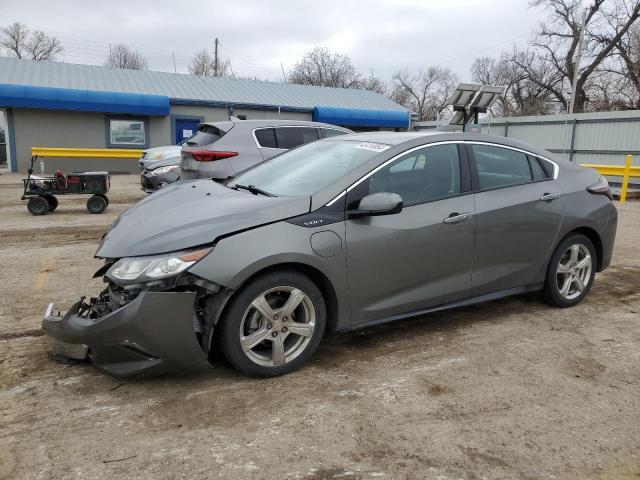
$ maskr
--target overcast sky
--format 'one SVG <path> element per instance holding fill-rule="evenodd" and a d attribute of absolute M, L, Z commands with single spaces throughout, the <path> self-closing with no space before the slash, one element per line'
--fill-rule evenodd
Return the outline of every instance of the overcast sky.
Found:
<path fill-rule="evenodd" d="M 514 43 L 523 44 L 541 20 L 543 12 L 528 8 L 528 0 L 335 0 L 331 1 L 271 0 L 236 0 L 164 1 L 140 0 L 118 1 L 67 0 L 58 2 L 50 0 L 0 0 L 1 22 L 5 25 L 16 21 L 57 36 L 66 48 L 61 60 L 76 63 L 103 64 L 110 43 L 126 43 L 147 56 L 152 70 L 173 71 L 173 53 L 178 73 L 186 73 L 190 57 L 197 49 L 212 47 L 216 35 L 220 40 L 220 54 L 230 60 L 236 75 L 273 79 L 282 78 L 281 63 L 287 72 L 306 51 L 316 46 L 325 46 L 338 53 L 348 55 L 361 71 L 374 74 L 387 81 L 398 68 L 418 70 L 434 63 L 452 68 L 463 80 L 469 80 L 469 66 L 477 56 L 494 56 Z"/>

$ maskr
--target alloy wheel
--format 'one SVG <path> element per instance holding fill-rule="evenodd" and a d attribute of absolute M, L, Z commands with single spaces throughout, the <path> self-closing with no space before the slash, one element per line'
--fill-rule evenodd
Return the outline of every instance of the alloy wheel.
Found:
<path fill-rule="evenodd" d="M 568 300 L 572 300 L 580 296 L 587 286 L 590 280 L 592 268 L 592 259 L 589 249 L 584 244 L 573 244 L 565 250 L 559 261 L 556 274 L 557 286 L 559 292 L 562 297 Z"/>
<path fill-rule="evenodd" d="M 272 367 L 283 365 L 294 360 L 305 350 L 313 336 L 316 324 L 316 312 L 310 297 L 300 289 L 290 286 L 280 286 L 269 289 L 257 296 L 251 303 L 244 313 L 240 326 L 240 343 L 245 354 L 250 360 L 259 365 Z"/>

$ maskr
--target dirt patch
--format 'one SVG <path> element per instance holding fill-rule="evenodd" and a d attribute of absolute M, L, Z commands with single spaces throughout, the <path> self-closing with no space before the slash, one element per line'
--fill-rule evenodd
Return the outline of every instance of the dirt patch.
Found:
<path fill-rule="evenodd" d="M 304 477 L 305 480 L 334 480 L 339 479 L 360 480 L 364 477 L 351 471 L 345 468 L 321 468 L 316 471 Z"/>
<path fill-rule="evenodd" d="M 452 393 L 453 390 L 445 385 L 438 384 L 429 382 L 430 381 L 424 381 L 423 389 L 431 396 L 439 396 L 448 394 Z"/>
<path fill-rule="evenodd" d="M 498 467 L 507 468 L 510 466 L 507 462 L 496 456 L 480 451 L 476 449 L 459 445 L 460 450 L 468 456 L 472 461 L 477 463 L 480 462 L 485 463 L 489 465 Z"/>
<path fill-rule="evenodd" d="M 83 243 L 99 243 L 107 227 L 92 226 L 88 227 L 73 226 L 68 228 L 60 227 L 54 227 L 31 229 L 13 230 L 7 230 L 0 233 L 0 244 L 4 247 L 15 246 L 46 247 L 52 245 L 67 245 Z"/>
<path fill-rule="evenodd" d="M 28 330 L 20 332 L 4 333 L 0 333 L 0 340 L 6 340 L 19 338 L 30 337 L 36 337 L 44 335 L 43 331 L 39 329 L 34 329 L 32 330 Z"/>
<path fill-rule="evenodd" d="M 17 189 L 22 189 L 24 184 L 20 183 L 1 183 L 0 185 L 0 189 L 4 189 L 14 191 Z"/>
<path fill-rule="evenodd" d="M 590 295 L 597 298 L 600 301 L 614 304 L 629 297 L 640 295 L 640 267 L 633 265 L 629 266 L 611 265 L 608 269 L 598 275 Z"/>
<path fill-rule="evenodd" d="M 108 195 L 111 204 L 125 204 L 130 205 L 135 203 L 143 199 L 148 195 L 143 192 L 139 194 L 135 195 L 121 195 L 123 194 L 115 195 Z"/>
<path fill-rule="evenodd" d="M 592 358 L 582 357 L 575 357 L 568 360 L 567 363 L 569 369 L 576 378 L 594 379 L 602 374 L 606 370 L 605 366 Z"/>

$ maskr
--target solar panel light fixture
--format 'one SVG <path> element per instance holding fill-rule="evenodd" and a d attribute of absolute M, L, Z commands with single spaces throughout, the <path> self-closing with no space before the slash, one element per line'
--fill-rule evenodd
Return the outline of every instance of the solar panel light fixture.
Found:
<path fill-rule="evenodd" d="M 452 105 L 455 113 L 450 123 L 452 125 L 462 125 L 465 132 L 465 125 L 472 119 L 477 125 L 479 113 L 486 113 L 489 109 L 505 91 L 505 87 L 487 85 L 460 83 L 456 89 L 449 98 L 445 105 Z"/>

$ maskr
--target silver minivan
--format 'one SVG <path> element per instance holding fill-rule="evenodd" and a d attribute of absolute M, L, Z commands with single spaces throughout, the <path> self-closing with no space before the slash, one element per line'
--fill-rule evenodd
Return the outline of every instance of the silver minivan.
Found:
<path fill-rule="evenodd" d="M 321 139 L 352 133 L 351 130 L 333 125 L 318 122 L 283 120 L 233 120 L 200 124 L 198 133 L 183 143 L 180 179 L 187 180 L 202 178 L 212 178 L 221 181 L 234 176 L 240 172 L 295 147 Z"/>

